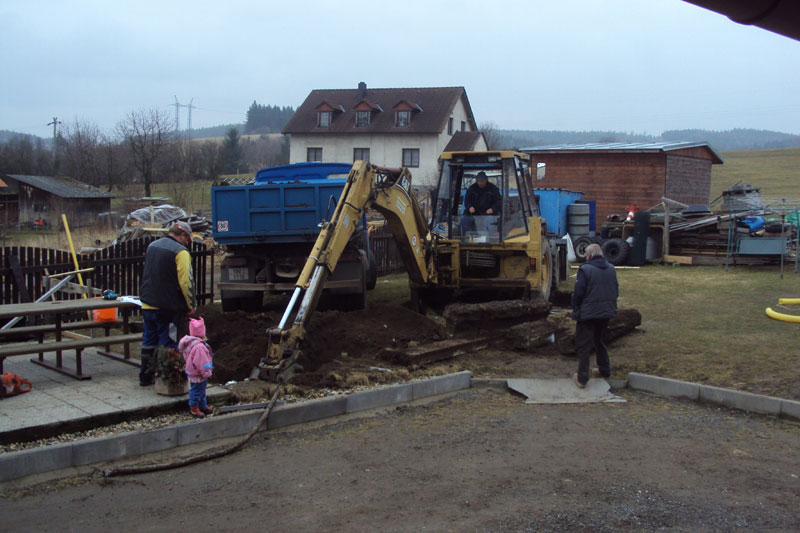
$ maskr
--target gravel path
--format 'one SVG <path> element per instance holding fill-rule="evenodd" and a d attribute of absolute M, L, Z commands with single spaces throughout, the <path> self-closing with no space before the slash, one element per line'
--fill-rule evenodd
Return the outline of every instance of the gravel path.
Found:
<path fill-rule="evenodd" d="M 308 531 L 507 531 L 704 530 L 800 530 L 800 427 L 797 423 L 624 391 L 627 404 L 555 405 L 523 405 L 521 398 L 491 390 L 470 390 L 435 403 L 400 408 L 365 418 L 258 436 L 247 449 L 230 457 L 180 470 L 121 479 L 101 484 L 92 480 L 72 479 L 2 494 L 0 509 L 7 529 L 101 530 L 113 523 L 117 530 Z"/>

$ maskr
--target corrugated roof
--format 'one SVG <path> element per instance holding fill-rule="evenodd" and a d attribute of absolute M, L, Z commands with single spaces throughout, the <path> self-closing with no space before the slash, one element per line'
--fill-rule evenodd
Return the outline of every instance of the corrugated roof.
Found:
<path fill-rule="evenodd" d="M 443 131 L 452 112 L 459 99 L 463 98 L 472 130 L 478 129 L 463 87 L 432 87 L 430 88 L 366 88 L 366 95 L 359 95 L 359 89 L 327 89 L 313 90 L 297 110 L 281 132 L 285 134 L 332 133 L 338 134 L 347 133 L 359 134 L 368 133 L 439 133 Z M 369 125 L 365 127 L 355 127 L 355 107 L 365 99 L 373 106 L 378 106 L 384 111 L 373 111 Z M 412 113 L 411 121 L 407 127 L 396 127 L 395 122 L 394 106 L 403 101 L 416 108 Z M 317 112 L 322 103 L 334 108 L 329 127 L 317 127 Z"/>
<path fill-rule="evenodd" d="M 578 144 L 564 144 L 540 146 L 536 146 L 520 149 L 524 152 L 560 152 L 581 151 L 585 152 L 598 151 L 631 152 L 663 152 L 701 147 L 707 148 L 716 160 L 715 163 L 724 163 L 721 155 L 712 148 L 708 142 L 647 142 L 643 143 L 623 142 L 618 143 L 600 143 Z"/>
<path fill-rule="evenodd" d="M 34 176 L 26 175 L 6 175 L 17 181 L 40 189 L 46 191 L 63 198 L 115 198 L 116 195 L 106 192 L 98 188 L 67 177 Z"/>

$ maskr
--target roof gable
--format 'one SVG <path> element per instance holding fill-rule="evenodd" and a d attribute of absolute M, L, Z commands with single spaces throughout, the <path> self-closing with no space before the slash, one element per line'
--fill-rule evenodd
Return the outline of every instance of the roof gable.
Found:
<path fill-rule="evenodd" d="M 441 133 L 459 100 L 464 103 L 471 129 L 477 129 L 464 87 L 430 87 L 428 88 L 388 88 L 366 89 L 366 95 L 360 94 L 358 89 L 333 89 L 313 90 L 297 110 L 283 130 L 283 134 L 324 133 L 391 133 L 401 131 L 405 133 Z M 354 128 L 356 108 L 365 104 L 370 107 L 361 110 L 381 111 L 386 110 L 414 110 L 413 118 L 407 127 L 396 128 L 394 113 L 377 112 L 373 114 L 369 126 Z M 321 129 L 317 127 L 316 112 L 322 102 L 336 102 L 345 109 L 333 117 L 329 127 Z M 409 107 L 405 109 L 396 107 L 403 103 Z"/>

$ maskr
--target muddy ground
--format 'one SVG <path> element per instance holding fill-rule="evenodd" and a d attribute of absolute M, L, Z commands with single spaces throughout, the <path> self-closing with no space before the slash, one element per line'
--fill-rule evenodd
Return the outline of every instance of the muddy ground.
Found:
<path fill-rule="evenodd" d="M 329 422 L 280 433 L 260 434 L 245 450 L 224 459 L 172 471 L 116 479 L 106 484 L 75 478 L 0 495 L 3 530 L 142 531 L 531 531 L 798 531 L 800 527 L 800 424 L 625 391 L 623 404 L 529 405 L 508 393 L 473 388 L 441 401 L 384 411 L 366 418 Z"/>
<path fill-rule="evenodd" d="M 301 395 L 320 389 L 349 389 L 354 387 L 388 383 L 470 369 L 477 377 L 516 376 L 567 376 L 577 366 L 574 357 L 560 356 L 554 344 L 521 351 L 510 349 L 491 348 L 424 365 L 404 365 L 392 363 L 390 354 L 382 358 L 387 348 L 403 350 L 432 343 L 449 337 L 444 318 L 434 313 L 422 316 L 403 305 L 370 304 L 366 310 L 352 312 L 330 311 L 316 312 L 311 320 L 302 361 L 305 371 L 292 379 L 292 392 Z M 214 368 L 213 382 L 243 381 L 266 353 L 268 343 L 266 330 L 278 324 L 281 314 L 277 311 L 267 311 L 257 314 L 223 313 L 212 306 L 199 311 L 205 320 L 209 342 L 214 352 Z M 496 335 L 501 339 L 507 332 L 498 328 Z M 458 337 L 468 337 L 470 333 L 460 333 Z"/>

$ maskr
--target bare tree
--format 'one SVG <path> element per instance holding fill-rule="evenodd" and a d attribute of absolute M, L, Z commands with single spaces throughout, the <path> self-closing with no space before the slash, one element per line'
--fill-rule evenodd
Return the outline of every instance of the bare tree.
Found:
<path fill-rule="evenodd" d="M 483 134 L 489 150 L 501 149 L 502 137 L 499 132 L 497 124 L 491 121 L 487 121 L 480 124 L 479 129 Z"/>
<path fill-rule="evenodd" d="M 122 121 L 117 125 L 117 131 L 120 137 L 128 147 L 134 165 L 142 177 L 145 189 L 145 196 L 151 196 L 151 186 L 154 176 L 154 172 L 166 145 L 170 142 L 174 122 L 168 112 L 153 108 L 154 109 L 133 111 Z"/>

